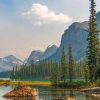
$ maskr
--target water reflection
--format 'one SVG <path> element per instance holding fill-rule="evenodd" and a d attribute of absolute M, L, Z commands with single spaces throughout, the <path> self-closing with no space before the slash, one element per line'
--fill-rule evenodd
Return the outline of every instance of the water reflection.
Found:
<path fill-rule="evenodd" d="M 98 96 L 94 95 L 96 96 L 92 95 L 94 96 L 90 95 L 87 95 L 87 94 L 72 90 L 60 89 L 51 88 L 47 87 L 36 87 L 34 88 L 38 88 L 39 92 L 39 95 L 38 96 L 33 98 L 32 97 L 28 98 L 30 97 L 25 97 L 21 98 L 23 97 L 18 98 L 20 97 L 14 98 L 9 98 L 7 99 L 2 97 L 4 94 L 12 90 L 13 88 L 9 86 L 10 87 L 8 87 L 2 86 L 4 87 L 0 87 L 0 100 L 100 100 L 100 95 Z M 64 99 L 59 99 L 59 98 L 63 98 Z"/>
<path fill-rule="evenodd" d="M 54 89 L 56 90 L 51 90 L 51 96 L 52 100 L 76 100 L 74 93 L 74 91 L 72 90 L 68 90 L 62 89 L 64 90 L 60 89 L 61 90 L 58 89 Z"/>
<path fill-rule="evenodd" d="M 86 95 L 86 100 L 100 100 L 100 96 L 96 96 Z"/>
<path fill-rule="evenodd" d="M 77 100 L 75 98 L 74 91 L 72 90 L 70 90 L 70 92 L 69 96 L 66 97 L 65 100 Z"/>

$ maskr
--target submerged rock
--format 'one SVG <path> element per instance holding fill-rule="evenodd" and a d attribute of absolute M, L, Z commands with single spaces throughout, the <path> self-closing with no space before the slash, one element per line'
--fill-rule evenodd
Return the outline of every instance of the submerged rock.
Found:
<path fill-rule="evenodd" d="M 21 86 L 23 87 L 18 87 L 13 90 L 10 92 L 4 95 L 3 97 L 36 97 L 38 94 L 38 90 L 34 88 L 32 88 L 28 86 Z"/>

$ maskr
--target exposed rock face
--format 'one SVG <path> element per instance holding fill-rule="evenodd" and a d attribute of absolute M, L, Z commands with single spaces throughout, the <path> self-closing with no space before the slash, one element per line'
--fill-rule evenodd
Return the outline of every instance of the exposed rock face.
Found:
<path fill-rule="evenodd" d="M 32 61 L 36 62 L 39 61 L 43 54 L 43 52 L 39 51 L 32 51 L 26 62 L 27 65 L 29 65 L 33 62 Z"/>
<path fill-rule="evenodd" d="M 24 86 L 23 87 L 19 87 L 4 95 L 3 97 L 7 97 L 5 98 L 10 97 L 36 97 L 38 94 L 38 90 L 34 88 L 34 89 L 30 87 Z"/>
<path fill-rule="evenodd" d="M 54 54 L 47 59 L 48 60 L 56 61 L 60 61 L 61 57 L 61 52 L 64 45 L 64 47 L 66 52 L 66 56 L 68 56 L 68 49 L 70 44 L 72 46 L 74 59 L 77 61 L 79 61 L 79 60 L 84 58 L 86 53 L 86 49 L 88 44 L 87 39 L 88 33 L 87 29 L 88 31 L 88 22 L 86 21 L 81 23 L 80 22 L 76 22 L 74 23 L 70 26 L 69 27 L 69 28 L 65 30 L 63 35 L 62 36 L 61 42 L 60 46 Z M 100 12 L 98 12 L 96 17 L 97 19 L 98 30 L 100 30 Z"/>
<path fill-rule="evenodd" d="M 51 45 L 53 46 L 48 46 L 44 52 L 40 51 L 32 51 L 30 55 L 27 60 L 25 60 L 24 64 L 30 65 L 32 62 L 33 60 L 34 62 L 35 63 L 41 60 L 44 60 L 51 56 L 55 53 L 58 48 L 56 45 Z"/>
<path fill-rule="evenodd" d="M 44 52 L 44 53 L 41 59 L 43 60 L 46 59 L 51 56 L 57 51 L 58 47 L 55 45 L 51 45 L 53 46 L 48 46 Z"/>
<path fill-rule="evenodd" d="M 72 46 L 74 59 L 77 60 L 82 59 L 80 58 L 84 57 L 87 45 L 87 39 L 86 41 L 88 33 L 86 30 L 88 29 L 88 22 L 84 22 L 80 23 L 76 22 L 72 24 L 68 29 L 64 31 L 64 35 L 63 33 L 60 46 L 58 49 L 55 54 L 50 57 L 49 60 L 56 61 L 60 61 L 61 57 L 61 54 L 63 46 L 64 46 L 66 53 L 66 57 L 68 54 L 68 49 L 70 44 Z"/>

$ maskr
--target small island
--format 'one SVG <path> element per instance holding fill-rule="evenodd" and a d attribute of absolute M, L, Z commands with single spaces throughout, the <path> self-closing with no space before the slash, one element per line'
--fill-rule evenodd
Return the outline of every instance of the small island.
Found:
<path fill-rule="evenodd" d="M 8 93 L 3 96 L 3 97 L 7 98 L 12 97 L 34 97 L 38 96 L 38 90 L 34 88 L 32 88 L 28 86 L 18 86 L 20 87 L 16 87 L 15 89 Z"/>

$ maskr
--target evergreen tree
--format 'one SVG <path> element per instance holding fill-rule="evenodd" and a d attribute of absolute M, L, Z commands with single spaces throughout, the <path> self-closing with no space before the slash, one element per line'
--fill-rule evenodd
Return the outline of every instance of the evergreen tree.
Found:
<path fill-rule="evenodd" d="M 15 79 L 15 71 L 13 66 L 13 70 L 11 72 L 10 77 L 12 80 Z"/>
<path fill-rule="evenodd" d="M 51 71 L 50 80 L 52 84 L 53 85 L 58 86 L 61 79 L 60 75 L 60 71 L 59 68 L 58 63 L 53 63 L 52 66 L 53 66 Z"/>
<path fill-rule="evenodd" d="M 97 75 L 99 82 L 100 80 L 100 52 L 99 50 L 98 59 L 98 68 Z"/>
<path fill-rule="evenodd" d="M 88 81 L 89 75 L 89 71 L 88 67 L 86 63 L 84 63 L 83 66 L 83 76 L 86 82 Z"/>
<path fill-rule="evenodd" d="M 72 82 L 74 75 L 74 61 L 72 51 L 72 47 L 69 47 L 69 74 L 70 82 Z"/>
<path fill-rule="evenodd" d="M 96 10 L 95 9 L 96 5 L 94 0 L 90 0 L 91 3 L 90 12 L 89 27 L 89 31 L 88 29 L 89 33 L 87 41 L 88 41 L 87 54 L 87 61 L 89 69 L 89 78 L 91 82 L 93 82 L 97 80 L 97 70 L 98 66 L 97 68 L 98 57 L 99 47 L 100 49 L 99 40 L 99 36 L 97 28 L 96 19 Z"/>
<path fill-rule="evenodd" d="M 66 56 L 65 51 L 63 46 L 62 52 L 61 63 L 61 76 L 62 80 L 64 83 L 65 85 L 66 81 L 67 69 Z"/>
<path fill-rule="evenodd" d="M 18 68 L 16 64 L 15 71 L 15 77 L 16 81 L 18 78 L 18 74 L 17 71 L 18 73 Z"/>

